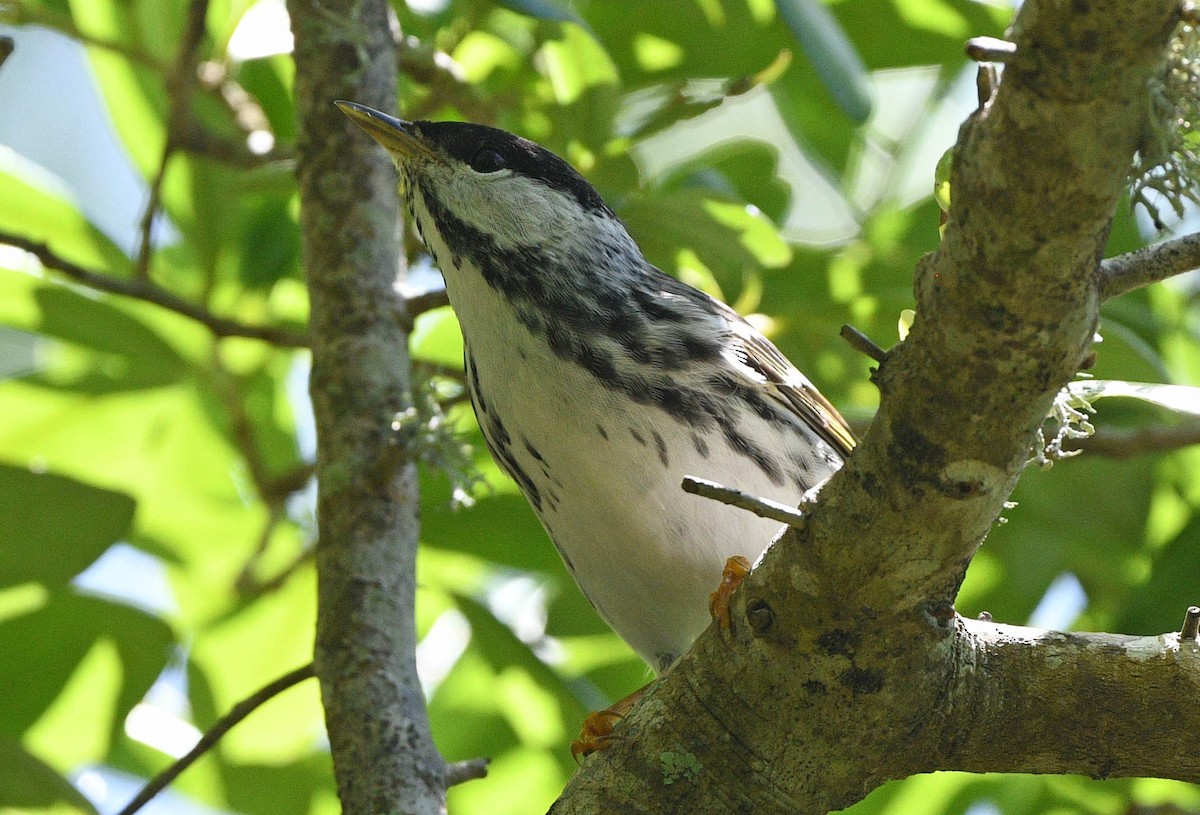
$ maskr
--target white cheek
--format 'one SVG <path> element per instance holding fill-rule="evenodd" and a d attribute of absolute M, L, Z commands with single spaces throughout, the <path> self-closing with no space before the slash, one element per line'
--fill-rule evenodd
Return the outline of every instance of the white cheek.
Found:
<path fill-rule="evenodd" d="M 492 179 L 460 176 L 443 178 L 439 185 L 446 207 L 472 226 L 485 233 L 494 235 L 503 243 L 543 243 L 556 237 L 571 226 L 564 222 L 579 206 L 561 192 L 519 176 L 509 175 Z"/>

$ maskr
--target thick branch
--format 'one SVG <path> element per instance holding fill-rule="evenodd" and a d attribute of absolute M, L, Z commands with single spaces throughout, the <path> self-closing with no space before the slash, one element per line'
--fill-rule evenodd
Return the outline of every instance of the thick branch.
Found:
<path fill-rule="evenodd" d="M 1179 275 L 1200 267 L 1200 234 L 1193 234 L 1178 239 L 1167 241 L 1108 259 L 1101 264 L 1099 283 L 1100 299 L 1104 301 L 1153 283 Z"/>
<path fill-rule="evenodd" d="M 1200 646 L 1194 641 L 1182 641 L 1179 632 L 1149 638 L 1100 634 L 1066 634 L 959 618 L 955 637 L 959 674 L 950 695 L 944 733 L 930 741 L 936 769 L 984 772 L 1077 773 L 1099 778 L 1114 776 L 1155 776 L 1200 782 L 1200 763 L 1181 759 L 1193 753 L 1200 720 Z"/>
<path fill-rule="evenodd" d="M 304 334 L 281 327 L 249 325 L 215 315 L 202 306 L 184 299 L 147 279 L 139 278 L 121 278 L 85 268 L 57 255 L 47 244 L 5 232 L 0 232 L 0 243 L 22 249 L 37 258 L 46 269 L 60 273 L 72 280 L 95 290 L 122 295 L 154 304 L 201 323 L 217 337 L 243 337 L 261 340 L 284 347 L 306 347 L 309 339 Z"/>
<path fill-rule="evenodd" d="M 414 610 L 418 496 L 415 467 L 401 456 L 384 465 L 392 442 L 391 419 L 407 407 L 409 385 L 407 337 L 393 316 L 404 306 L 398 299 L 399 208 L 394 171 L 385 154 L 335 108 L 334 99 L 352 99 L 387 111 L 396 105 L 396 65 L 386 0 L 292 0 L 288 5 L 295 37 L 296 99 L 300 128 L 298 168 L 304 262 L 310 288 L 313 362 L 311 387 L 318 437 L 318 614 L 315 657 L 341 803 L 347 815 L 444 813 L 445 766 L 432 743 L 416 671 Z"/>
<path fill-rule="evenodd" d="M 617 728 L 618 739 L 576 775 L 553 812 L 823 813 L 849 805 L 885 780 L 931 769 L 927 749 L 954 708 L 949 693 L 957 680 L 955 595 L 966 566 L 1008 499 L 1054 396 L 1086 359 L 1098 316 L 1096 274 L 1111 219 L 1145 124 L 1148 78 L 1161 68 L 1163 49 L 1177 13 L 1176 0 L 1098 0 L 1084 4 L 1027 0 L 1013 29 L 1016 48 L 997 91 L 961 130 L 952 176 L 954 199 L 943 242 L 916 270 L 917 319 L 904 343 L 890 351 L 876 376 L 882 395 L 876 420 L 844 468 L 827 483 L 805 523 L 783 535 L 733 597 L 730 630 L 709 629 Z"/>

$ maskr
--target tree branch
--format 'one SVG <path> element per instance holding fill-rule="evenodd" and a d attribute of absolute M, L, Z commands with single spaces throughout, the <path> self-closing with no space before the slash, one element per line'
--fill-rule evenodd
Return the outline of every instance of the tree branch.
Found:
<path fill-rule="evenodd" d="M 1106 301 L 1155 282 L 1164 280 L 1200 267 L 1200 233 L 1166 241 L 1105 260 L 1101 265 L 1098 283 L 1101 301 Z"/>
<path fill-rule="evenodd" d="M 1192 753 L 1200 726 L 1200 706 L 1190 702 L 1200 695 L 1200 646 L 1173 633 L 1148 638 L 1090 633 L 1064 633 L 958 618 L 955 639 L 958 678 L 948 693 L 944 732 L 931 743 L 942 746 L 931 762 L 935 769 L 985 772 L 1076 773 L 1098 778 L 1114 776 L 1151 776 L 1200 782 L 1200 762 L 1174 760 Z M 1080 727 L 1080 715 L 1086 715 L 1088 726 Z"/>
<path fill-rule="evenodd" d="M 944 757 L 960 667 L 954 598 L 966 567 L 1008 500 L 1055 395 L 1072 377 L 1088 354 L 1100 307 L 1095 274 L 1132 157 L 1147 126 L 1147 81 L 1162 69 L 1164 47 L 1178 14 L 1177 0 L 1096 0 L 1085 5 L 1029 0 L 1020 8 L 1011 39 L 1017 44 L 995 94 L 963 125 L 954 155 L 954 199 L 942 243 L 917 266 L 916 320 L 905 341 L 891 350 L 875 376 L 882 400 L 871 427 L 842 470 L 829 481 L 803 523 L 783 533 L 732 598 L 729 630 L 710 628 L 620 723 L 611 749 L 591 756 L 552 812 L 822 813 L 846 807 L 886 780 L 935 769 L 931 757 Z M 1076 694 L 1077 710 L 1092 703 Z"/>
<path fill-rule="evenodd" d="M 307 347 L 309 338 L 302 333 L 281 327 L 249 325 L 215 315 L 204 307 L 184 299 L 147 279 L 125 279 L 85 268 L 57 255 L 46 243 L 0 231 L 0 243 L 22 249 L 37 258 L 44 268 L 60 273 L 72 280 L 95 290 L 124 296 L 154 304 L 200 323 L 206 327 L 217 337 L 242 337 L 260 340 L 283 347 Z"/>
<path fill-rule="evenodd" d="M 117 815 L 133 815 L 204 754 L 214 747 L 223 736 L 263 704 L 286 690 L 315 675 L 311 663 L 288 673 L 270 683 L 237 704 L 207 731 L 188 753 L 178 759 L 156 776 L 120 811 Z"/>
<path fill-rule="evenodd" d="M 1150 426 L 1133 429 L 1099 428 L 1091 436 L 1067 442 L 1063 448 L 1068 451 L 1081 450 L 1089 455 L 1097 455 L 1120 460 L 1145 454 L 1174 451 L 1200 443 L 1200 422 L 1190 421 L 1168 426 Z"/>
<path fill-rule="evenodd" d="M 398 294 L 400 216 L 394 168 L 384 153 L 335 108 L 334 99 L 352 99 L 383 110 L 395 109 L 397 73 L 386 0 L 291 0 L 288 4 L 295 41 L 298 168 L 303 258 L 310 290 L 313 359 L 310 386 L 318 435 L 318 614 L 315 653 L 342 810 L 351 815 L 400 812 L 421 815 L 445 812 L 446 766 L 433 745 L 415 665 L 415 560 L 418 537 L 418 480 L 410 456 L 397 457 L 384 467 L 393 439 L 392 418 L 409 407 L 410 379 L 406 335 L 394 316 L 404 308 Z"/>
<path fill-rule="evenodd" d="M 448 787 L 457 785 L 486 777 L 488 764 L 490 760 L 485 758 L 477 758 L 451 763 L 446 766 L 446 783 Z"/>
<path fill-rule="evenodd" d="M 448 295 L 444 288 L 440 288 L 419 292 L 407 297 L 405 301 L 408 313 L 413 318 L 437 308 L 449 305 Z"/>

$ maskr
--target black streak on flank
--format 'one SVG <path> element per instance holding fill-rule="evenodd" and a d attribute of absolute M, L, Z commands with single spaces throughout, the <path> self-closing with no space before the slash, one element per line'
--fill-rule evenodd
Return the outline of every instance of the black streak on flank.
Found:
<path fill-rule="evenodd" d="M 657 430 L 653 430 L 652 433 L 660 462 L 664 468 L 669 466 L 668 448 L 662 436 Z"/>
<path fill-rule="evenodd" d="M 487 446 L 493 457 L 501 467 L 518 485 L 534 509 L 540 514 L 543 507 L 542 495 L 538 487 L 531 477 L 524 471 L 512 453 L 510 437 L 502 422 L 493 415 L 481 416 L 480 426 Z"/>
<path fill-rule="evenodd" d="M 470 349 L 466 349 L 465 358 L 465 365 L 468 376 L 470 394 L 474 403 L 481 414 L 488 414 L 488 409 L 487 404 L 484 398 L 478 377 L 475 361 L 469 350 Z"/>
<path fill-rule="evenodd" d="M 534 446 L 530 442 L 527 438 L 522 437 L 522 441 L 525 449 L 536 461 L 544 463 L 544 458 Z"/>
<path fill-rule="evenodd" d="M 472 260 L 486 283 L 510 302 L 519 321 L 535 336 L 543 337 L 555 355 L 578 365 L 610 389 L 622 392 L 638 403 L 657 407 L 693 431 L 719 431 L 732 451 L 753 461 L 775 485 L 784 485 L 781 460 L 739 434 L 734 417 L 738 402 L 709 392 L 710 382 L 690 386 L 665 373 L 692 353 L 701 361 L 720 351 L 705 335 L 705 315 L 715 317 L 719 311 L 711 298 L 649 266 L 639 254 L 622 256 L 621 261 L 639 265 L 635 276 L 600 273 L 613 269 L 591 269 L 590 258 L 563 258 L 534 246 L 500 247 L 493 236 L 466 223 L 441 205 L 430 182 L 417 178 L 417 191 L 452 253 Z M 643 345 L 648 363 L 633 368 L 617 365 L 612 353 L 596 341 L 607 334 L 606 325 L 614 319 L 606 310 L 590 307 L 596 301 L 577 297 L 570 286 L 548 286 L 543 283 L 548 276 L 591 287 L 603 303 L 605 287 L 625 286 L 641 308 L 639 318 L 621 323 L 633 336 L 621 339 L 622 346 Z M 671 349 L 661 337 L 691 331 L 693 321 L 700 326 L 698 337 L 684 343 L 685 352 Z M 779 413 L 759 397 L 749 399 L 749 407 L 770 423 L 779 422 Z M 658 330 L 665 322 L 673 327 L 669 333 Z M 747 390 L 739 386 L 738 394 L 746 401 Z"/>
<path fill-rule="evenodd" d="M 596 428 L 600 436 L 606 441 L 608 441 L 609 437 L 607 432 L 605 428 L 601 425 L 597 425 Z"/>
<path fill-rule="evenodd" d="M 629 431 L 634 440 L 644 447 L 647 443 L 645 439 L 637 429 L 631 427 Z"/>

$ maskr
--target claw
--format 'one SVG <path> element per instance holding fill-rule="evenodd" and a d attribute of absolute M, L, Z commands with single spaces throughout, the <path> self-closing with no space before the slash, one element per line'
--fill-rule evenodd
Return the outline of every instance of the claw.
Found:
<path fill-rule="evenodd" d="M 580 763 L 582 759 L 594 752 L 601 751 L 607 749 L 615 738 L 612 733 L 613 729 L 623 714 L 615 712 L 611 707 L 604 710 L 591 712 L 585 719 L 581 727 L 579 737 L 571 742 L 571 753 L 576 762 Z"/>
<path fill-rule="evenodd" d="M 637 690 L 605 709 L 590 713 L 583 722 L 579 737 L 571 743 L 571 754 L 578 764 L 583 758 L 594 752 L 602 751 L 609 748 L 612 742 L 620 738 L 612 733 L 616 725 L 632 708 L 649 686 L 648 685 Z"/>
<path fill-rule="evenodd" d="M 723 570 L 721 582 L 716 591 L 712 592 L 710 596 L 710 614 L 722 630 L 728 630 L 731 625 L 729 610 L 732 594 L 750 572 L 751 568 L 749 561 L 743 556 L 734 556 L 727 560 Z"/>

